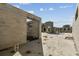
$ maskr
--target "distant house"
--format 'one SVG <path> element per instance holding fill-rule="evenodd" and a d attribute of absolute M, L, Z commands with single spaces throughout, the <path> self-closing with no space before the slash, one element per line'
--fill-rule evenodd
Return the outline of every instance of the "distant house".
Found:
<path fill-rule="evenodd" d="M 55 27 L 53 26 L 53 22 L 49 21 L 44 23 L 43 23 L 41 27 L 42 27 L 42 32 L 53 33 L 71 33 L 72 31 L 72 27 L 69 25 L 65 25 L 62 27 Z"/>
<path fill-rule="evenodd" d="M 54 27 L 53 30 L 54 28 L 54 33 L 57 34 L 64 32 L 62 31 L 64 30 L 60 27 Z"/>
<path fill-rule="evenodd" d="M 45 24 L 43 22 L 41 26 L 42 30 L 40 31 L 45 32 L 46 32 L 46 28 L 47 28 Z"/>
<path fill-rule="evenodd" d="M 63 32 L 66 33 L 71 33 L 72 31 L 72 27 L 69 25 L 64 25 L 62 28 Z"/>
<path fill-rule="evenodd" d="M 52 33 L 53 31 L 53 22 L 49 21 L 42 24 L 42 32 Z"/>

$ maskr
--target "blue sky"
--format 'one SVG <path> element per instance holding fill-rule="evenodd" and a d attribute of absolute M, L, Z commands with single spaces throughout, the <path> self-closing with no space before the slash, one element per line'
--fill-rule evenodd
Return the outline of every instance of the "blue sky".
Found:
<path fill-rule="evenodd" d="M 76 4 L 72 3 L 31 3 L 33 4 L 29 3 L 25 3 L 27 4 L 21 3 L 15 3 L 17 4 L 12 4 L 12 5 L 17 7 L 18 8 L 22 9 L 28 12 L 38 16 L 42 18 L 42 21 L 43 23 L 47 21 L 53 21 L 54 22 L 54 26 L 58 27 L 62 27 L 64 24 L 68 24 L 72 25 L 74 19 L 76 7 Z"/>

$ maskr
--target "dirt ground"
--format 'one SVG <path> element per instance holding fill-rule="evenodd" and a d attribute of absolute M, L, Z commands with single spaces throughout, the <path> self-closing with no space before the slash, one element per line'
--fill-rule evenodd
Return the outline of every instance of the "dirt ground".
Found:
<path fill-rule="evenodd" d="M 68 33 L 56 34 L 52 34 L 42 33 L 42 40 L 43 48 L 43 52 L 45 56 L 75 56 L 77 52 L 75 48 L 74 42 L 72 37 L 72 33 Z"/>
<path fill-rule="evenodd" d="M 12 48 L 1 51 L 0 52 L 0 56 L 42 56 L 43 55 L 42 42 L 39 42 L 42 40 L 36 39 L 38 40 L 34 40 L 30 42 L 27 42 L 27 43 L 20 46 L 20 50 L 16 52 L 14 52 Z"/>
<path fill-rule="evenodd" d="M 2 51 L 0 51 L 0 56 L 43 56 L 41 55 L 48 56 L 76 56 L 77 54 L 76 48 L 73 40 L 74 40 L 72 36 L 72 33 L 66 33 L 58 34 L 54 34 L 42 33 L 41 39 L 42 38 L 41 40 L 36 40 L 29 42 L 25 43 L 27 44 L 21 45 L 21 46 L 20 50 L 15 53 L 11 50 L 13 49 L 9 49 Z"/>

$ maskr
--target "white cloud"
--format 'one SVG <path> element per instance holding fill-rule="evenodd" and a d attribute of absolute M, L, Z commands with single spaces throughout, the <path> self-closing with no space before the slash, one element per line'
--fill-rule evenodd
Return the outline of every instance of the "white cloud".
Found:
<path fill-rule="evenodd" d="M 50 8 L 47 10 L 53 11 L 54 9 L 55 8 Z"/>
<path fill-rule="evenodd" d="M 28 5 L 32 3 L 30 3 L 18 3 L 21 5 Z"/>
<path fill-rule="evenodd" d="M 15 6 L 18 8 L 20 8 L 20 6 L 18 5 Z"/>
<path fill-rule="evenodd" d="M 40 8 L 40 11 L 44 11 L 44 8 Z"/>
<path fill-rule="evenodd" d="M 18 8 L 20 8 L 20 6 L 18 5 L 12 5 Z"/>
<path fill-rule="evenodd" d="M 58 8 L 67 8 L 72 7 L 72 5 L 70 6 L 61 6 Z"/>
<path fill-rule="evenodd" d="M 53 8 L 47 8 L 43 9 L 45 8 L 40 8 L 40 11 L 52 11 L 56 9 Z"/>
<path fill-rule="evenodd" d="M 26 11 L 33 14 L 36 13 L 32 10 L 30 11 Z"/>

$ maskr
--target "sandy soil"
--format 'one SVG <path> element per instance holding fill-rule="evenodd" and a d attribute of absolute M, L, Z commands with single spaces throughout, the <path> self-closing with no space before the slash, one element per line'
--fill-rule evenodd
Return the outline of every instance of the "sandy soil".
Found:
<path fill-rule="evenodd" d="M 75 56 L 76 55 L 76 51 L 73 40 L 72 38 L 66 38 L 65 40 L 65 37 L 72 37 L 72 34 L 71 33 L 67 33 L 56 35 L 58 34 L 52 34 L 42 33 L 42 40 L 43 48 L 43 52 L 45 56 Z"/>
<path fill-rule="evenodd" d="M 56 34 L 52 34 L 42 33 L 41 39 L 42 38 L 41 40 L 36 40 L 29 42 L 27 42 L 27 43 L 20 46 L 20 50 L 17 52 L 16 53 L 12 52 L 12 49 L 4 50 L 5 51 L 0 51 L 0 56 L 43 56 L 41 55 L 48 56 L 75 56 L 77 52 L 75 46 L 72 36 L 72 34 L 70 33 Z"/>

